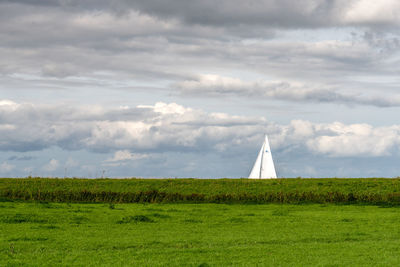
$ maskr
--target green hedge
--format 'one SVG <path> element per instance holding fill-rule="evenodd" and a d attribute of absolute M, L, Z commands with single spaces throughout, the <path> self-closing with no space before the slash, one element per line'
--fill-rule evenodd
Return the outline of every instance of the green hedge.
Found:
<path fill-rule="evenodd" d="M 283 179 L 271 180 L 225 179 L 129 179 L 123 180 L 101 179 L 97 180 L 81 179 L 46 179 L 42 178 L 28 179 L 9 179 L 0 179 L 0 197 L 5 200 L 47 201 L 52 202 L 98 202 L 121 203 L 262 203 L 351 203 L 378 204 L 387 204 L 396 205 L 400 204 L 400 179 Z"/>
<path fill-rule="evenodd" d="M 1 197 L 6 200 L 46 201 L 51 202 L 87 202 L 94 203 L 98 202 L 121 203 L 256 203 L 260 204 L 265 203 L 289 203 L 293 204 L 308 203 L 338 203 L 393 204 L 400 204 L 400 193 L 382 194 L 377 194 L 373 193 L 367 194 L 359 194 L 335 192 L 320 193 L 306 192 L 299 192 L 295 193 L 287 192 L 268 193 L 253 195 L 255 194 L 219 194 L 207 196 L 195 193 L 186 195 L 178 193 L 169 193 L 156 191 L 138 192 L 108 192 L 104 191 L 98 192 L 84 191 L 54 191 L 50 192 L 30 191 L 17 191 L 7 190 L 1 192 Z"/>

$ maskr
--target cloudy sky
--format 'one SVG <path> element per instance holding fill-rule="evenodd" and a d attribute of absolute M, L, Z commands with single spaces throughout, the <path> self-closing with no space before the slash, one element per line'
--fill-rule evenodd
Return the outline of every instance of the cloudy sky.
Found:
<path fill-rule="evenodd" d="M 102 177 L 247 177 L 265 135 L 269 135 L 278 177 L 369 177 L 376 176 L 395 177 L 400 175 L 400 92 L 400 2 L 396 0 L 259 0 L 153 0 L 139 1 L 117 0 L 37 0 L 0 0 L 0 177 L 48 176 Z"/>

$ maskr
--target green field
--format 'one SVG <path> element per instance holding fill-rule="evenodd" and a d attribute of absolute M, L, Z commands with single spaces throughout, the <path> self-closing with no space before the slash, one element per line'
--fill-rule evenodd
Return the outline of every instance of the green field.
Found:
<path fill-rule="evenodd" d="M 279 179 L 273 180 L 217 179 L 46 179 L 41 178 L 15 179 L 0 179 L 0 266 L 229 266 L 400 266 L 400 179 Z"/>
<path fill-rule="evenodd" d="M 0 202 L 0 266 L 55 266 L 59 265 L 76 266 L 284 266 L 398 266 L 400 262 L 400 209 L 395 207 L 386 207 L 351 205 L 333 205 L 309 204 L 305 205 L 275 204 L 260 205 L 194 204 L 89 204 Z"/>
<path fill-rule="evenodd" d="M 282 179 L 260 180 L 238 179 L 45 179 L 41 178 L 21 179 L 10 179 L 0 179 L 0 198 L 7 199 L 12 199 L 60 202 L 93 202 L 134 203 L 244 203 L 338 203 L 381 204 L 400 205 L 400 179 L 371 178 L 367 179 Z"/>

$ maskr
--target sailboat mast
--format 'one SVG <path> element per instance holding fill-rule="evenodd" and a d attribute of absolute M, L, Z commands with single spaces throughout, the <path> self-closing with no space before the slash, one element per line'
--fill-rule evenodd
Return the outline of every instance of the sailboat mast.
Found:
<path fill-rule="evenodd" d="M 263 164 L 263 160 L 264 152 L 263 154 L 265 147 L 265 140 L 261 149 L 262 152 L 261 157 L 260 170 L 259 175 L 259 179 L 263 178 L 262 177 Z"/>

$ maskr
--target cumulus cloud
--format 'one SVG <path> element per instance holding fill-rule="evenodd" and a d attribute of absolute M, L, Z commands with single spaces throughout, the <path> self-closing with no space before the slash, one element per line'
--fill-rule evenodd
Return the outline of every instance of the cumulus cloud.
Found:
<path fill-rule="evenodd" d="M 400 22 L 400 3 L 395 0 L 384 0 L 380 1 L 364 0 L 357 0 L 355 1 L 349 1 L 348 8 L 344 11 L 343 22 L 347 23 L 364 24 L 387 24 L 398 25 Z"/>
<path fill-rule="evenodd" d="M 272 143 L 278 150 L 290 153 L 296 153 L 305 154 L 310 153 L 316 155 L 322 155 L 330 157 L 379 157 L 395 155 L 399 153 L 400 145 L 400 125 L 395 125 L 384 127 L 374 127 L 368 124 L 351 124 L 347 125 L 339 122 L 327 123 L 314 123 L 302 120 L 293 120 L 289 125 L 282 125 L 278 132 L 271 135 Z"/>
<path fill-rule="evenodd" d="M 66 162 L 65 164 L 65 168 L 73 168 L 79 166 L 79 162 L 76 160 L 70 157 L 69 157 Z"/>
<path fill-rule="evenodd" d="M 100 153 L 111 152 L 115 153 L 113 157 L 105 161 L 109 163 L 146 158 L 149 153 L 177 152 L 231 154 L 254 148 L 262 138 L 263 133 L 269 134 L 273 149 L 280 151 L 307 151 L 312 154 L 320 154 L 335 157 L 372 157 L 392 155 L 398 153 L 400 141 L 400 125 L 374 127 L 368 124 L 317 123 L 301 120 L 294 120 L 288 125 L 277 124 L 262 117 L 235 116 L 222 113 L 211 113 L 182 106 L 175 103 L 168 104 L 160 102 L 153 105 L 116 108 L 93 108 L 92 113 L 87 113 L 88 107 L 65 108 L 61 106 L 45 106 L 29 104 L 18 104 L 18 108 L 0 109 L 0 123 L 13 123 L 14 129 L 0 129 L 0 151 L 27 151 L 40 150 L 55 146 L 65 150 L 83 149 Z M 53 159 L 43 168 L 48 171 L 59 168 L 59 162 Z M 121 119 L 116 119 L 121 113 Z"/>
<path fill-rule="evenodd" d="M 336 103 L 346 104 L 369 105 L 379 107 L 396 107 L 400 106 L 400 96 L 389 96 L 385 97 L 379 96 L 366 96 L 358 94 L 346 94 L 339 92 L 332 88 L 322 89 L 323 85 L 317 86 L 307 86 L 301 83 L 292 83 L 276 81 L 243 81 L 236 78 L 226 77 L 215 75 L 201 75 L 196 79 L 188 80 L 172 85 L 178 89 L 182 95 L 189 95 L 211 97 L 222 97 L 227 96 L 246 97 L 256 99 L 264 98 L 267 99 L 275 99 L 288 101 L 303 102 Z"/>
<path fill-rule="evenodd" d="M 106 160 L 106 162 L 116 162 L 133 160 L 144 159 L 148 157 L 149 156 L 145 154 L 133 153 L 129 152 L 131 151 L 125 150 L 120 150 L 115 152 L 113 157 Z"/>
<path fill-rule="evenodd" d="M 398 152 L 400 143 L 400 126 L 396 125 L 385 127 L 373 127 L 367 124 L 355 124 L 347 125 L 338 122 L 327 124 L 316 124 L 311 126 L 309 122 L 297 121 L 292 124 L 294 129 L 299 129 L 307 134 L 302 136 L 308 136 L 305 140 L 305 144 L 310 151 L 320 154 L 325 154 L 330 156 L 339 157 L 343 156 L 348 157 L 356 156 L 365 157 L 388 156 Z"/>
<path fill-rule="evenodd" d="M 0 149 L 4 151 L 28 151 L 39 150 L 53 146 L 57 146 L 69 150 L 86 149 L 99 152 L 106 152 L 114 150 L 135 149 L 140 151 L 200 149 L 200 144 L 204 145 L 203 149 L 210 149 L 222 140 L 232 137 L 232 133 L 235 129 L 259 127 L 260 118 L 232 116 L 219 113 L 206 113 L 200 110 L 195 110 L 175 104 L 158 103 L 153 106 L 141 106 L 130 108 L 125 107 L 112 109 L 81 107 L 75 108 L 63 106 L 53 106 L 26 104 L 21 104 L 16 110 L 12 108 L 0 108 L 0 124 L 10 124 L 14 127 L 1 129 Z"/>
<path fill-rule="evenodd" d="M 16 166 L 8 163 L 8 162 L 4 162 L 0 164 L 0 173 L 8 173 L 14 169 L 15 167 Z"/>
<path fill-rule="evenodd" d="M 43 170 L 48 172 L 52 172 L 58 169 L 59 165 L 60 165 L 58 160 L 54 159 L 51 159 L 47 164 L 42 167 Z"/>

